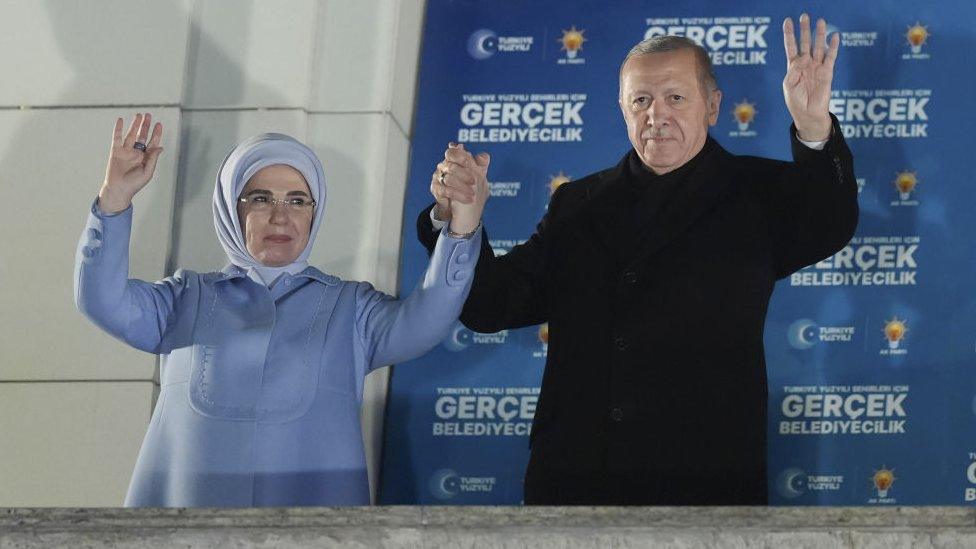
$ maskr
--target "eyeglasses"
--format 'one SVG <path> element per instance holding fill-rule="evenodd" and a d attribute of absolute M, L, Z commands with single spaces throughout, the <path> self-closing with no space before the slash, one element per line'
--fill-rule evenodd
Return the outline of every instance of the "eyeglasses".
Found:
<path fill-rule="evenodd" d="M 259 195 L 239 198 L 239 201 L 245 204 L 247 208 L 252 211 L 259 212 L 271 211 L 273 207 L 280 204 L 284 207 L 286 211 L 295 213 L 311 211 L 317 203 L 313 200 L 297 197 L 282 200 L 278 200 L 266 195 Z"/>

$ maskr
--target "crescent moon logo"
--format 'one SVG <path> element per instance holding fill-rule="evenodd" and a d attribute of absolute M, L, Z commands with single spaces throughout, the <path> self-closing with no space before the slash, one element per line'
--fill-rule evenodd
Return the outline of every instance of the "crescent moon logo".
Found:
<path fill-rule="evenodd" d="M 442 343 L 443 346 L 450 351 L 455 352 L 459 352 L 464 350 L 472 343 L 472 332 L 461 324 L 460 322 L 457 322 L 450 334 Z"/>
<path fill-rule="evenodd" d="M 467 44 L 467 48 L 469 55 L 475 59 L 480 60 L 488 59 L 495 53 L 498 43 L 497 35 L 491 29 L 479 29 L 472 33 L 469 38 Z"/>
<path fill-rule="evenodd" d="M 806 488 L 805 473 L 803 470 L 796 468 L 789 468 L 780 473 L 777 483 L 778 492 L 785 498 L 792 499 L 804 494 Z"/>
<path fill-rule="evenodd" d="M 458 478 L 455 471 L 448 469 L 442 469 L 435 472 L 431 477 L 429 481 L 429 487 L 434 497 L 441 500 L 446 500 L 455 496 L 458 492 Z"/>
<path fill-rule="evenodd" d="M 816 342 L 817 329 L 818 325 L 809 319 L 799 319 L 791 324 L 788 330 L 788 337 L 790 345 L 799 350 L 804 350 L 813 347 Z"/>

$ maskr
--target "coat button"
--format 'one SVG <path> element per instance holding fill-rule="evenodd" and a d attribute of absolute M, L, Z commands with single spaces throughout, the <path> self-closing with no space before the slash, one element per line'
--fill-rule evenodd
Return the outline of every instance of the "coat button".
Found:
<path fill-rule="evenodd" d="M 614 344 L 618 350 L 623 351 L 628 348 L 628 343 L 627 339 L 622 336 L 615 337 Z"/>
<path fill-rule="evenodd" d="M 637 282 L 637 273 L 631 270 L 628 270 L 623 273 L 623 280 L 625 284 L 632 285 Z"/>
<path fill-rule="evenodd" d="M 466 263 L 469 259 L 469 255 L 466 253 L 462 253 L 458 255 L 456 259 L 456 263 L 461 264 Z"/>
<path fill-rule="evenodd" d="M 611 407 L 609 411 L 610 417 L 614 422 L 619 422 L 623 420 L 623 410 L 619 407 Z"/>

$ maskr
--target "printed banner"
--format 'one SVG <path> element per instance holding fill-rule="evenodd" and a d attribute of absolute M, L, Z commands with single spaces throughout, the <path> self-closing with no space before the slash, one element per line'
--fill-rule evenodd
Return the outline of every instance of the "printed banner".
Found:
<path fill-rule="evenodd" d="M 769 388 L 769 494 L 773 505 L 976 505 L 976 299 L 976 193 L 967 164 L 976 127 L 974 2 L 960 0 L 928 4 L 905 0 L 880 0 L 867 6 L 855 2 L 745 1 L 593 2 L 428 0 L 409 184 L 405 204 L 401 289 L 414 286 L 428 259 L 415 234 L 415 218 L 431 201 L 429 179 L 450 140 L 491 154 L 490 197 L 484 217 L 496 256 L 530 237 L 557 185 L 614 165 L 630 146 L 617 102 L 619 65 L 630 47 L 645 37 L 668 34 L 687 36 L 707 48 L 724 95 L 719 121 L 710 134 L 731 152 L 789 160 L 788 115 L 780 88 L 786 67 L 781 21 L 807 11 L 826 20 L 841 42 L 830 105 L 854 154 L 861 212 L 857 235 L 841 251 L 778 282 L 765 330 Z M 520 504 L 530 431 L 547 350 L 546 325 L 481 335 L 459 324 L 448 339 L 423 358 L 395 367 L 388 403 L 380 501 L 389 504 Z"/>

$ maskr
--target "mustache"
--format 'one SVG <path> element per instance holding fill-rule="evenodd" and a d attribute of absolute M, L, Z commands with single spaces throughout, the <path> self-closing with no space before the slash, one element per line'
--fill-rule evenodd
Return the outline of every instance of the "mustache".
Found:
<path fill-rule="evenodd" d="M 661 127 L 657 129 L 648 129 L 644 130 L 641 134 L 641 139 L 647 140 L 650 139 L 654 139 L 667 138 L 671 137 L 667 131 Z"/>

